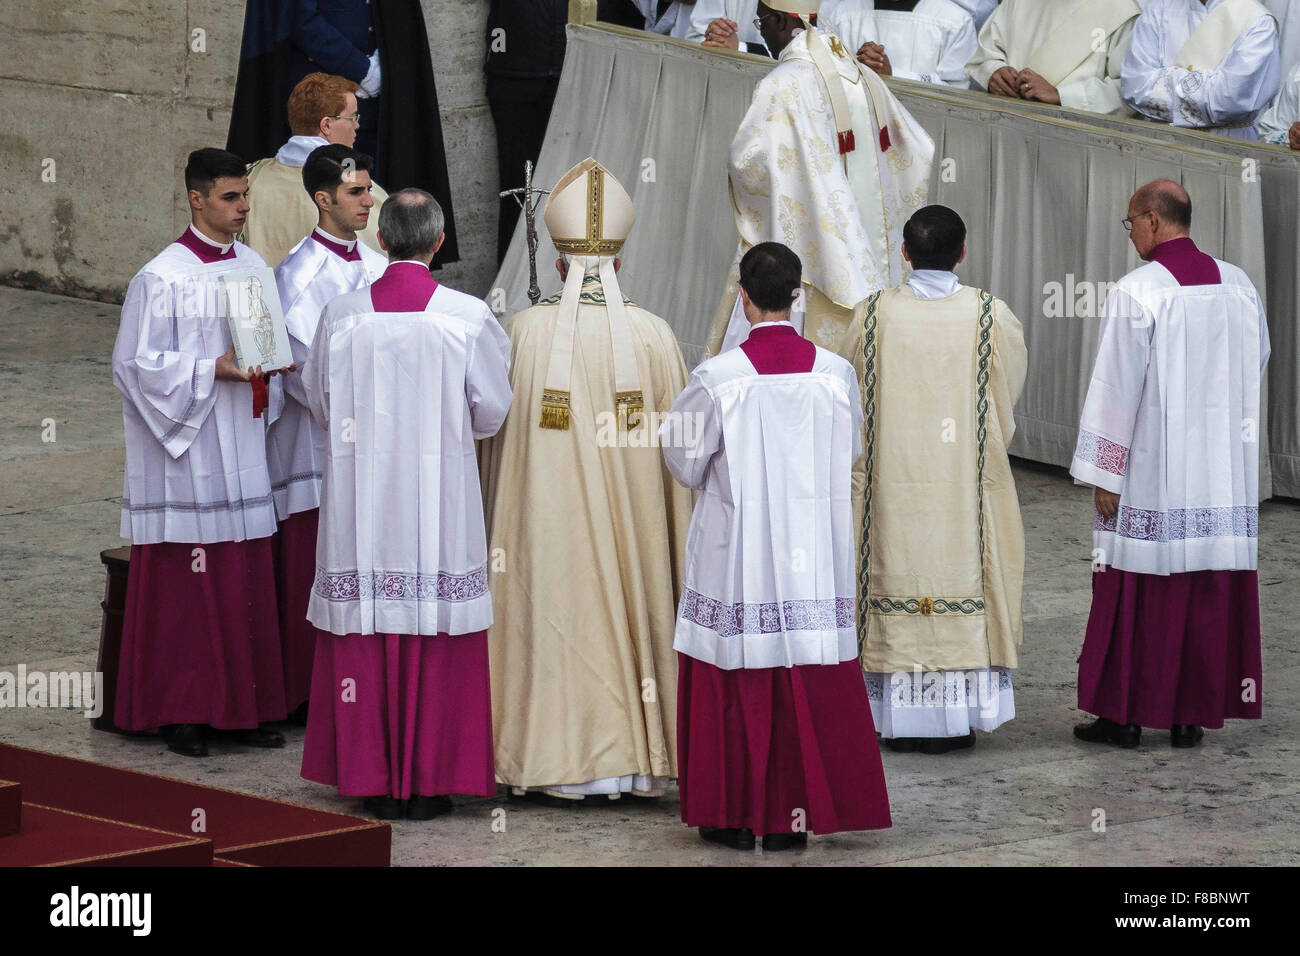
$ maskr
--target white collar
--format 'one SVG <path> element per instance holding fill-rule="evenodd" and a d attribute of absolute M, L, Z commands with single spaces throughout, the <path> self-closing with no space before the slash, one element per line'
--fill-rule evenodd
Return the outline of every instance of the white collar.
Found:
<path fill-rule="evenodd" d="M 330 234 L 316 226 L 312 231 L 328 242 L 342 246 L 350 253 L 355 249 L 358 240 L 355 239 L 350 241 L 339 238 Z"/>
<path fill-rule="evenodd" d="M 318 135 L 293 135 L 280 149 L 275 156 L 275 160 L 285 165 L 300 167 L 304 165 L 308 156 L 315 149 L 329 144 L 328 140 Z"/>
<path fill-rule="evenodd" d="M 427 269 L 429 268 L 429 264 L 419 260 L 389 260 L 389 266 L 404 263 L 418 265 Z"/>
<path fill-rule="evenodd" d="M 961 287 L 960 280 L 952 271 L 919 269 L 912 272 L 907 281 L 907 285 L 918 299 L 936 299 L 949 297 L 957 292 Z"/>
<path fill-rule="evenodd" d="M 206 236 L 191 223 L 189 227 L 192 234 L 205 244 L 215 249 L 219 250 L 222 255 L 228 253 L 234 244 L 233 242 L 225 244 L 220 243 Z"/>
<path fill-rule="evenodd" d="M 793 322 L 788 319 L 782 320 L 769 321 L 755 324 L 751 324 L 751 331 L 761 328 L 780 326 L 785 326 L 794 328 Z"/>

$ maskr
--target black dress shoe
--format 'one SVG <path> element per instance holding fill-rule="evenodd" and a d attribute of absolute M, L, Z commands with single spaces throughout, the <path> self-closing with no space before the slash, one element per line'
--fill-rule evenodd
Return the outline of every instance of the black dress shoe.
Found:
<path fill-rule="evenodd" d="M 425 796 L 416 794 L 407 802 L 406 813 L 406 818 L 412 820 L 428 820 L 451 812 L 453 808 L 452 800 L 446 795 Z"/>
<path fill-rule="evenodd" d="M 756 844 L 755 836 L 751 829 L 707 827 L 702 826 L 698 828 L 701 838 L 706 841 L 739 850 L 753 850 Z"/>
<path fill-rule="evenodd" d="M 775 833 L 765 834 L 762 838 L 762 846 L 764 851 L 780 851 L 807 848 L 807 832 L 792 832 L 790 833 Z"/>
<path fill-rule="evenodd" d="M 232 733 L 232 739 L 237 742 L 246 746 L 261 748 L 280 748 L 285 746 L 285 737 L 280 733 L 260 726 L 253 729 L 237 730 Z"/>
<path fill-rule="evenodd" d="M 915 751 L 920 742 L 920 738 L 900 737 L 898 738 L 886 738 L 885 742 L 891 751 L 902 753 L 911 753 Z"/>
<path fill-rule="evenodd" d="M 389 795 L 366 797 L 363 801 L 363 808 L 379 820 L 393 820 L 400 819 L 403 814 L 403 802 Z"/>
<path fill-rule="evenodd" d="M 1192 748 L 1204 738 L 1204 730 L 1198 725 L 1176 724 L 1171 727 L 1171 746 L 1175 748 Z"/>
<path fill-rule="evenodd" d="M 308 719 L 309 701 L 305 701 L 286 717 L 286 723 L 295 726 L 306 727 Z"/>
<path fill-rule="evenodd" d="M 919 741 L 918 748 L 922 753 L 929 755 L 943 754 L 953 750 L 969 749 L 975 747 L 975 733 L 972 729 L 966 736 L 930 738 L 924 738 Z"/>
<path fill-rule="evenodd" d="M 1079 739 L 1090 742 L 1105 743 L 1113 743 L 1126 749 L 1131 749 L 1139 746 L 1141 727 L 1136 724 L 1121 725 L 1107 718 L 1099 717 L 1094 721 L 1074 726 L 1074 735 Z"/>
<path fill-rule="evenodd" d="M 201 725 L 195 724 L 176 724 L 163 727 L 162 732 L 168 749 L 175 753 L 185 756 L 194 757 L 206 757 L 209 753 L 206 743 L 203 738 L 203 729 Z"/>

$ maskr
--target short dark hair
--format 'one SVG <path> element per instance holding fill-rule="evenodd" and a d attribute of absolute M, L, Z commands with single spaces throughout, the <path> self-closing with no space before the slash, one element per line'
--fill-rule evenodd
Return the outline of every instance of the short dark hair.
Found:
<path fill-rule="evenodd" d="M 965 223 L 956 212 L 942 205 L 930 205 L 920 209 L 912 215 L 904 227 L 903 238 L 913 269 L 919 269 L 951 271 L 960 259 L 967 235 Z"/>
<path fill-rule="evenodd" d="M 785 312 L 791 309 L 794 298 L 800 288 L 802 267 L 799 257 L 785 245 L 775 242 L 763 242 L 754 246 L 745 253 L 739 264 L 739 283 L 754 305 L 765 312 Z"/>
<path fill-rule="evenodd" d="M 1189 195 L 1181 189 L 1163 188 L 1152 189 L 1149 202 L 1151 206 L 1158 214 L 1160 219 L 1176 227 L 1186 229 L 1190 228 L 1192 216 L 1192 204 Z"/>
<path fill-rule="evenodd" d="M 316 191 L 325 190 L 334 198 L 346 172 L 371 171 L 373 167 L 373 157 L 341 144 L 330 144 L 316 148 L 310 153 L 302 169 L 302 180 L 307 193 L 314 199 Z"/>
<path fill-rule="evenodd" d="M 198 190 L 206 197 L 219 177 L 243 178 L 247 176 L 247 166 L 241 158 L 233 153 L 222 149 L 209 147 L 195 150 L 189 154 L 184 174 L 186 190 Z"/>
<path fill-rule="evenodd" d="M 445 229 L 444 214 L 435 198 L 429 192 L 413 187 L 407 187 L 389 195 L 380 208 L 378 230 L 391 260 L 414 259 L 429 254 L 437 244 Z"/>

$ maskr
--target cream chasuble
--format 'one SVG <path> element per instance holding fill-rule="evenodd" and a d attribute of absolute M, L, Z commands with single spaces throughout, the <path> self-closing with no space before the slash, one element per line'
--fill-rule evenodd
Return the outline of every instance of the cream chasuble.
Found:
<path fill-rule="evenodd" d="M 1006 449 L 1014 433 L 1013 407 L 1026 377 L 1027 356 L 1020 324 L 1003 302 L 966 286 L 944 298 L 922 300 L 907 286 L 884 291 L 858 306 L 840 354 L 854 362 L 864 402 L 863 453 L 854 468 L 855 533 L 858 537 L 858 636 L 864 669 L 879 673 L 1016 667 L 1020 641 L 1024 538 L 1016 492 Z"/>
<path fill-rule="evenodd" d="M 745 251 L 762 241 L 782 241 L 802 259 L 806 310 L 801 333 L 822 347 L 837 348 L 853 305 L 872 292 L 902 282 L 905 270 L 900 250 L 903 223 L 927 200 L 934 147 L 929 137 L 872 71 L 860 66 L 834 35 L 818 28 L 817 39 L 810 42 L 810 30 L 800 31 L 781 53 L 778 65 L 759 83 L 731 146 L 729 162 L 730 192 L 740 241 L 709 341 L 710 353 L 721 351 L 725 340 L 748 331 L 738 304 L 738 264 Z M 829 94 L 823 70 L 836 76 L 839 85 Z"/>
<path fill-rule="evenodd" d="M 1120 92 L 1121 67 L 1140 8 L 1136 0 L 1005 0 L 980 30 L 978 50 L 966 68 L 975 85 L 986 90 L 993 73 L 1004 67 L 1033 70 L 1057 88 L 1063 107 L 1099 113 L 1124 115 L 1129 113 Z"/>
<path fill-rule="evenodd" d="M 241 239 L 260 254 L 271 268 L 277 266 L 304 235 L 309 234 L 319 219 L 319 211 L 303 186 L 302 165 L 290 165 L 272 157 L 253 164 L 248 173 L 250 209 Z M 359 233 L 360 239 L 374 251 L 381 252 L 376 235 L 380 209 L 388 194 L 377 184 L 372 184 L 371 195 L 374 202 L 366 229 Z"/>
<path fill-rule="evenodd" d="M 491 555 L 501 556 L 492 576 L 495 614 L 489 637 L 497 777 L 501 782 L 519 787 L 557 789 L 574 794 L 661 790 L 665 778 L 676 777 L 676 663 L 671 644 L 692 495 L 674 482 L 660 458 L 654 427 L 685 384 L 686 372 L 675 337 L 666 322 L 627 301 L 623 307 L 645 410 L 635 428 L 625 429 L 614 406 L 615 377 L 607 302 L 596 272 L 584 276 L 573 329 L 567 429 L 539 428 L 538 413 L 548 373 L 562 298 L 558 294 L 511 318 L 507 329 L 513 348 L 511 413 L 500 433 L 480 446 Z"/>

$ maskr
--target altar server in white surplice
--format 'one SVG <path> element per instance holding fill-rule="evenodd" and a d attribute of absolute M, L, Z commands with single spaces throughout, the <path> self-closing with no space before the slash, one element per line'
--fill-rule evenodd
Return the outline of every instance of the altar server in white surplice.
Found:
<path fill-rule="evenodd" d="M 1290 75 L 1295 68 L 1300 65 L 1300 4 L 1293 0 L 1262 0 L 1264 5 L 1277 21 L 1279 28 L 1281 68 L 1284 76 Z"/>
<path fill-rule="evenodd" d="M 245 745 L 283 747 L 284 737 L 258 726 L 286 716 L 270 539 L 276 528 L 264 442 L 265 378 L 236 367 L 221 275 L 234 270 L 265 267 L 260 255 L 233 239 L 249 211 L 244 163 L 229 151 L 207 148 L 190 153 L 184 174 L 192 222 L 180 236 L 139 271 L 127 290 L 113 356 L 113 381 L 121 392 L 126 449 L 121 531 L 132 543 L 115 714 L 116 726 L 131 731 L 162 730 L 172 751 L 188 756 L 206 756 L 208 728 L 234 731 Z"/>
<path fill-rule="evenodd" d="M 510 406 L 509 340 L 484 301 L 437 284 L 428 267 L 444 236 L 442 211 L 430 194 L 410 187 L 391 195 L 379 214 L 379 238 L 389 257 L 388 270 L 372 285 L 334 299 L 324 311 L 302 376 L 312 414 L 328 434 L 317 549 L 317 571 L 307 614 L 319 631 L 302 771 L 304 778 L 338 786 L 341 795 L 366 797 L 365 808 L 381 819 L 426 819 L 451 810 L 450 792 L 489 796 L 495 792 L 486 632 L 492 621 L 485 529 L 474 441 L 497 433 Z"/>
<path fill-rule="evenodd" d="M 1121 67 L 1140 8 L 1137 0 L 1005 0 L 980 31 L 978 50 L 966 68 L 975 85 L 995 95 L 1007 96 L 1098 113 L 1129 115 L 1120 90 Z"/>
<path fill-rule="evenodd" d="M 689 38 L 702 42 L 704 46 L 715 46 L 763 56 L 771 56 L 761 33 L 754 23 L 757 14 L 758 0 L 697 0 L 691 18 L 691 32 Z"/>
<path fill-rule="evenodd" d="M 998 0 L 953 0 L 970 14 L 977 30 L 981 30 L 989 18 L 998 7 Z"/>
<path fill-rule="evenodd" d="M 977 50 L 978 34 L 969 12 L 951 0 L 823 0 L 820 17 L 862 63 L 879 75 L 968 89 L 971 83 L 964 68 Z"/>
<path fill-rule="evenodd" d="M 1277 23 L 1268 10 L 1255 0 L 1150 0 L 1134 28 L 1133 40 L 1122 67 L 1122 91 L 1125 102 L 1147 118 L 1174 126 L 1205 130 L 1240 139 L 1257 140 L 1255 122 L 1280 89 L 1281 72 Z"/>
<path fill-rule="evenodd" d="M 902 228 L 912 211 L 926 202 L 934 144 L 876 74 L 855 59 L 834 34 L 816 23 L 819 0 L 774 0 L 757 8 L 766 45 L 779 56 L 777 66 L 757 84 L 751 103 L 730 146 L 728 173 L 733 210 L 740 242 L 708 344 L 712 354 L 736 346 L 748 335 L 749 326 L 739 302 L 736 264 L 747 249 L 763 241 L 778 241 L 790 247 L 803 262 L 804 293 L 792 316 L 796 329 L 821 346 L 836 349 L 854 306 L 872 292 L 902 282 L 906 269 L 900 253 Z"/>
<path fill-rule="evenodd" d="M 272 409 L 282 405 L 267 427 L 267 457 L 279 526 L 275 544 L 276 582 L 285 675 L 286 702 L 295 722 L 304 722 L 317 634 L 305 615 L 314 575 L 320 489 L 329 436 L 311 417 L 299 370 L 274 379 L 271 386 Z M 314 338 L 322 309 L 334 298 L 370 284 L 383 273 L 388 260 L 358 239 L 373 213 L 370 176 L 373 159 L 339 143 L 315 148 L 302 167 L 302 184 L 318 210 L 318 221 L 311 233 L 299 241 L 274 271 L 294 360 L 301 368 Z"/>
<path fill-rule="evenodd" d="M 1257 128 L 1260 138 L 1268 143 L 1288 146 L 1294 150 L 1300 150 L 1300 64 L 1297 64 L 1284 84 L 1279 94 L 1258 121 Z"/>
<path fill-rule="evenodd" d="M 743 344 L 698 365 L 658 433 L 665 460 L 679 482 L 699 492 L 688 535 L 674 647 L 678 652 L 678 769 L 682 820 L 707 840 L 738 849 L 753 847 L 758 834 L 768 851 L 804 845 L 808 834 L 883 828 L 891 825 L 883 772 L 858 656 L 854 622 L 855 542 L 852 524 L 852 465 L 861 450 L 862 410 L 853 366 L 798 334 L 788 319 L 801 282 L 799 257 L 779 243 L 759 243 L 740 262 L 741 299 L 752 332 Z"/>
<path fill-rule="evenodd" d="M 1200 252 L 1189 235 L 1193 207 L 1184 188 L 1165 179 L 1141 187 L 1130 200 L 1125 224 L 1144 265 L 1121 279 L 1106 300 L 1096 361 L 1082 412 L 1071 475 L 1094 489 L 1092 604 L 1078 670 L 1078 706 L 1099 719 L 1076 727 L 1074 735 L 1087 741 L 1137 747 L 1142 727 L 1170 730 L 1173 747 L 1194 747 L 1206 728 L 1222 728 L 1225 719 L 1260 719 L 1263 687 L 1258 575 L 1258 512 L 1262 374 L 1271 349 L 1261 298 L 1242 269 Z"/>
<path fill-rule="evenodd" d="M 694 1 L 671 0 L 667 2 L 660 0 L 632 0 L 635 6 L 645 19 L 644 29 L 650 33 L 682 39 L 690 38 L 692 13 L 695 5 Z"/>

